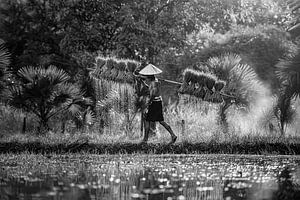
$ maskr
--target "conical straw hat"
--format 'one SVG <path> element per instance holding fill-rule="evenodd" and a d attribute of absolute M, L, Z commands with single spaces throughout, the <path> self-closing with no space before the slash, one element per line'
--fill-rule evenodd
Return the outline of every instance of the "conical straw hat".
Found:
<path fill-rule="evenodd" d="M 139 73 L 139 74 L 144 75 L 154 75 L 162 73 L 162 70 L 161 70 L 152 64 L 148 64 L 147 66 L 142 69 Z"/>

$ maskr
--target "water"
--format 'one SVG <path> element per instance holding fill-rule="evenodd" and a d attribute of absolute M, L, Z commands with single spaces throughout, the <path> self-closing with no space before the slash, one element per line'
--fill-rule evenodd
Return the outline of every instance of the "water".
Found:
<path fill-rule="evenodd" d="M 0 157 L 0 199 L 27 199 L 68 200 L 84 200 L 97 199 L 101 200 L 138 199 L 178 200 L 191 199 L 223 199 L 227 200 L 240 199 L 251 199 L 255 200 L 264 199 L 300 199 L 300 157 L 293 157 L 283 156 L 279 157 L 271 156 L 247 156 L 219 155 L 171 155 L 167 156 L 147 155 L 124 155 L 112 156 L 106 155 L 102 156 L 96 155 L 54 155 L 48 156 L 24 154 L 20 155 L 2 155 Z"/>

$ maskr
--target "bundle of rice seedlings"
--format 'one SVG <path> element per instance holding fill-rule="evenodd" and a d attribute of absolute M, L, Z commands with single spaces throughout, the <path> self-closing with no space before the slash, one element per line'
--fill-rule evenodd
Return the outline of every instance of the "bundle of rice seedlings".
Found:
<path fill-rule="evenodd" d="M 203 72 L 199 72 L 197 75 L 197 82 L 201 87 L 205 86 L 206 81 L 207 77 L 205 73 Z"/>
<path fill-rule="evenodd" d="M 212 90 L 214 86 L 217 79 L 216 76 L 212 75 L 214 74 L 207 73 L 205 74 L 206 78 L 204 80 L 205 82 L 205 86 L 210 90 Z"/>
<path fill-rule="evenodd" d="M 118 82 L 122 83 L 127 82 L 124 79 L 125 76 L 126 64 L 124 61 L 125 60 L 116 60 L 115 64 L 114 65 L 114 69 L 116 70 L 115 77 L 115 81 Z"/>
<path fill-rule="evenodd" d="M 99 56 L 97 57 L 96 58 L 96 68 L 100 69 L 101 68 L 106 64 L 107 58 Z"/>
<path fill-rule="evenodd" d="M 118 74 L 118 70 L 115 68 L 113 68 L 110 72 L 109 78 L 108 76 L 107 78 L 112 81 L 116 81 L 117 79 Z"/>
<path fill-rule="evenodd" d="M 125 71 L 119 70 L 116 71 L 118 72 L 115 80 L 116 81 L 122 83 L 126 82 L 125 81 Z"/>
<path fill-rule="evenodd" d="M 185 69 L 183 73 L 183 79 L 185 83 L 187 83 L 191 82 L 191 79 L 192 81 L 194 74 L 195 76 L 196 71 L 192 69 Z"/>
<path fill-rule="evenodd" d="M 183 83 L 180 87 L 178 91 L 179 93 L 184 94 L 187 92 L 188 88 L 188 83 L 184 82 Z"/>
<path fill-rule="evenodd" d="M 132 72 L 132 73 L 139 67 L 139 63 L 132 60 L 128 60 L 127 63 L 127 71 Z"/>
<path fill-rule="evenodd" d="M 213 96 L 214 103 L 222 103 L 223 101 L 223 99 L 220 93 L 216 92 L 218 93 L 214 93 L 214 98 Z"/>
<path fill-rule="evenodd" d="M 132 72 L 128 72 L 128 71 L 124 73 L 124 80 L 125 82 L 130 84 L 134 83 L 134 76 Z"/>
<path fill-rule="evenodd" d="M 94 78 L 98 78 L 97 79 L 101 78 L 101 70 L 97 68 L 96 69 L 90 72 L 90 76 Z"/>
<path fill-rule="evenodd" d="M 190 85 L 189 83 L 186 89 L 186 94 L 193 95 L 194 95 L 195 88 L 195 84 L 191 83 Z"/>
<path fill-rule="evenodd" d="M 206 93 L 205 89 L 202 87 L 197 88 L 194 92 L 194 95 L 195 97 L 203 99 L 205 97 Z"/>
<path fill-rule="evenodd" d="M 110 81 L 122 83 L 126 83 L 133 84 L 134 82 L 135 76 L 134 78 L 133 72 L 139 67 L 140 63 L 136 61 L 132 60 L 124 59 L 118 59 L 113 57 L 109 57 L 105 58 L 100 56 L 96 58 L 96 66 L 93 72 L 91 72 L 91 76 L 98 79 L 103 79 L 107 81 Z"/>
<path fill-rule="evenodd" d="M 193 71 L 190 78 L 191 82 L 195 84 L 198 83 L 201 72 L 195 71 Z"/>
<path fill-rule="evenodd" d="M 112 70 L 115 66 L 116 62 L 114 58 L 108 58 L 106 65 L 106 66 L 108 70 Z"/>
<path fill-rule="evenodd" d="M 212 102 L 213 96 L 212 98 L 213 93 L 208 90 L 206 90 L 206 93 L 203 99 L 204 100 L 210 102 Z"/>
<path fill-rule="evenodd" d="M 99 56 L 97 57 L 96 57 L 95 61 L 96 61 L 94 70 L 90 72 L 90 75 L 95 78 L 99 78 L 97 79 L 101 78 L 102 74 L 105 70 L 106 66 L 106 63 L 107 59 L 103 57 Z"/>
<path fill-rule="evenodd" d="M 106 68 L 103 72 L 102 71 L 100 77 L 107 80 L 110 80 L 110 75 L 111 71 Z"/>
<path fill-rule="evenodd" d="M 222 80 L 218 80 L 215 84 L 214 87 L 216 91 L 220 91 L 225 87 L 226 83 L 226 82 Z"/>
<path fill-rule="evenodd" d="M 111 75 L 112 72 L 111 72 L 114 68 L 114 64 L 115 62 L 113 58 L 108 58 L 106 62 L 106 65 L 102 67 L 101 73 L 100 77 L 104 79 L 111 80 L 114 78 Z"/>
<path fill-rule="evenodd" d="M 213 92 L 215 93 L 211 93 L 211 94 L 208 98 L 207 96 L 208 100 L 209 101 L 213 103 L 222 103 L 223 101 L 221 94 L 218 92 Z"/>
<path fill-rule="evenodd" d="M 125 61 L 122 60 L 117 63 L 116 64 L 117 69 L 120 71 L 126 71 L 127 66 L 126 65 Z"/>

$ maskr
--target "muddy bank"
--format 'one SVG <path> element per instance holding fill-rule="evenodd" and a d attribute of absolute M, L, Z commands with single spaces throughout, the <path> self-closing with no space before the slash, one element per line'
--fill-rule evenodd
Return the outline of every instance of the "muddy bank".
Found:
<path fill-rule="evenodd" d="M 240 143 L 236 144 L 226 143 L 176 143 L 171 145 L 165 144 L 157 144 L 151 143 L 147 144 L 127 143 L 99 144 L 95 144 L 85 141 L 79 142 L 67 144 L 45 144 L 38 142 L 23 143 L 17 142 L 0 142 L 0 153 L 19 153 L 23 152 L 38 153 L 76 153 L 81 152 L 103 154 L 131 154 L 135 153 L 168 154 L 190 154 L 195 153 L 230 154 L 257 154 L 261 155 L 268 154 L 293 155 L 300 155 L 300 144 L 271 143 Z"/>

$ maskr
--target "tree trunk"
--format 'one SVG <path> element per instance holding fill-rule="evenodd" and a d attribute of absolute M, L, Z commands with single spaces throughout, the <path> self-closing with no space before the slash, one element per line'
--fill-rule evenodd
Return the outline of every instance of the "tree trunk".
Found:
<path fill-rule="evenodd" d="M 145 116 L 143 112 L 141 112 L 141 124 L 140 131 L 140 135 L 142 138 L 144 134 L 145 120 Z"/>
<path fill-rule="evenodd" d="M 67 120 L 62 120 L 61 129 L 61 133 L 64 134 L 65 133 L 66 121 Z"/>
<path fill-rule="evenodd" d="M 226 112 L 229 107 L 230 107 L 231 103 L 230 103 L 227 101 L 226 101 L 221 104 L 220 103 L 219 111 L 218 122 L 221 126 L 223 130 L 224 133 L 227 134 L 229 130 L 227 129 L 229 129 L 229 125 L 227 119 Z"/>
<path fill-rule="evenodd" d="M 45 134 L 46 132 L 50 130 L 48 123 L 48 120 L 45 118 L 41 118 L 41 119 L 38 130 L 38 134 Z"/>
<path fill-rule="evenodd" d="M 27 126 L 26 121 L 26 115 L 23 119 L 22 132 L 23 133 L 27 132 L 26 131 L 26 124 Z"/>

